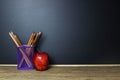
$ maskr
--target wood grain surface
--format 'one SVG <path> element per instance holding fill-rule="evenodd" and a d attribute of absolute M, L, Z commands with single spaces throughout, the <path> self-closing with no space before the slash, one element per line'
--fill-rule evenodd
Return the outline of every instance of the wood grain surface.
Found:
<path fill-rule="evenodd" d="M 91 67 L 93 66 L 89 67 L 50 67 L 48 70 L 44 71 L 28 70 L 30 71 L 25 70 L 27 71 L 18 70 L 17 71 L 16 66 L 11 67 L 7 66 L 0 66 L 0 80 L 120 80 L 120 67 L 100 67 L 102 66 L 98 67 Z"/>

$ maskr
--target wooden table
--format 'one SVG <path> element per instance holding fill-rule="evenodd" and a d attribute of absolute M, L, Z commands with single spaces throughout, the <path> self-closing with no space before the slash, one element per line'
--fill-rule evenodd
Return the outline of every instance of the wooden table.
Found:
<path fill-rule="evenodd" d="M 16 66 L 11 67 L 7 66 L 0 66 L 0 80 L 120 80 L 120 67 L 50 67 L 48 70 L 44 71 L 28 70 L 30 71 L 21 71 L 16 69 Z"/>

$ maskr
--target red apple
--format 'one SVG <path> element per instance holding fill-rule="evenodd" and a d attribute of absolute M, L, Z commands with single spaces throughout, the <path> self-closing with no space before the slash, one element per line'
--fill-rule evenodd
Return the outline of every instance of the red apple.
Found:
<path fill-rule="evenodd" d="M 36 52 L 33 56 L 33 62 L 36 69 L 37 70 L 42 71 L 47 69 L 48 67 L 49 61 L 48 54 L 45 52 Z"/>

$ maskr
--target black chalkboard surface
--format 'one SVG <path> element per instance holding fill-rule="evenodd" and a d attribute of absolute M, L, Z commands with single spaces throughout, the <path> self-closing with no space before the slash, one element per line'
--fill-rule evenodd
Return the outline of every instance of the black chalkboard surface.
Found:
<path fill-rule="evenodd" d="M 90 64 L 103 63 L 101 64 L 108 63 L 112 63 L 112 64 L 116 63 L 120 63 L 120 28 L 119 30 L 120 24 L 120 7 L 119 3 L 115 0 L 0 0 L 0 64 L 12 64 L 16 63 L 16 59 L 17 53 L 16 47 L 9 35 L 9 31 L 12 31 L 19 36 L 20 39 L 23 44 L 26 44 L 32 32 L 37 32 L 41 31 L 42 35 L 38 43 L 37 42 L 37 46 L 41 51 L 45 51 L 48 52 L 50 59 L 50 63 L 53 64 Z"/>

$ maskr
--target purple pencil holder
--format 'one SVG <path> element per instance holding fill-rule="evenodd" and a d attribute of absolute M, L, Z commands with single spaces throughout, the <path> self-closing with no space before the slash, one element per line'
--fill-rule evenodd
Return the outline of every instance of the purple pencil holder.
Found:
<path fill-rule="evenodd" d="M 32 59 L 34 52 L 34 46 L 23 45 L 19 47 L 17 47 L 17 69 L 20 70 L 33 70 L 34 68 L 33 62 Z"/>

